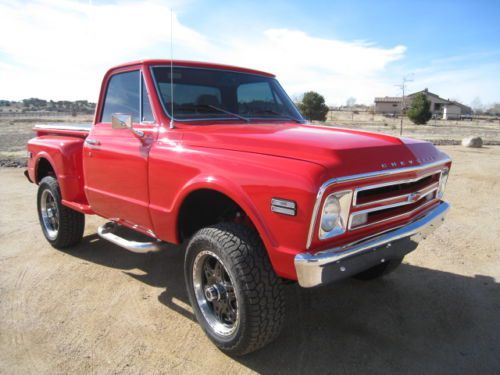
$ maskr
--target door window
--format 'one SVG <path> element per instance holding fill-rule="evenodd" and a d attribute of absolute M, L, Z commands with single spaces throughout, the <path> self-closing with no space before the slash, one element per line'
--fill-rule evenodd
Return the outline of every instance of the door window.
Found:
<path fill-rule="evenodd" d="M 105 98 L 104 106 L 101 118 L 101 122 L 111 122 L 111 117 L 113 113 L 131 114 L 133 122 L 138 122 L 140 118 L 140 97 L 139 93 L 140 81 L 140 73 L 137 69 L 137 71 L 126 72 L 113 75 L 109 81 Z"/>
<path fill-rule="evenodd" d="M 141 80 L 142 102 L 142 109 L 141 122 L 154 122 L 154 119 L 151 107 L 147 90 L 144 81 L 143 77 Z"/>

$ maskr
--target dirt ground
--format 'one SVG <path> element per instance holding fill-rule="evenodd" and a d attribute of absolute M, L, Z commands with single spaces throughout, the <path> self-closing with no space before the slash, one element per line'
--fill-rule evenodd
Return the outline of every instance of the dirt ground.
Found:
<path fill-rule="evenodd" d="M 77 123 L 91 123 L 93 119 L 91 115 L 66 116 L 68 115 L 41 117 L 37 118 L 35 114 L 27 114 L 12 116 L 0 116 L 0 167 L 24 167 L 26 163 L 26 142 L 34 136 L 33 126 L 38 123 L 70 122 Z M 427 125 L 415 125 L 405 117 L 403 127 L 403 136 L 427 140 L 443 145 L 459 144 L 463 138 L 471 136 L 480 136 L 487 145 L 500 145 L 500 120 L 496 119 L 488 121 L 478 120 L 471 121 L 439 120 L 431 120 Z M 316 122 L 320 125 L 326 125 L 377 132 L 396 136 L 400 136 L 400 118 L 388 118 L 378 114 L 374 115 L 367 112 L 356 113 L 345 111 L 330 111 L 327 116 L 327 121 L 323 123 Z"/>
<path fill-rule="evenodd" d="M 500 146 L 473 150 L 452 146 L 442 148 L 455 160 L 445 197 L 453 205 L 448 220 L 412 254 L 396 272 L 381 280 L 366 282 L 351 280 L 312 290 L 301 289 L 296 285 L 286 285 L 288 314 L 284 331 L 276 341 L 264 349 L 243 358 L 232 359 L 220 352 L 210 343 L 194 320 L 185 290 L 182 271 L 182 250 L 174 247 L 171 252 L 142 255 L 130 253 L 98 238 L 94 233 L 101 219 L 88 217 L 84 242 L 68 251 L 58 251 L 50 247 L 42 236 L 35 210 L 36 187 L 25 180 L 20 169 L 0 169 L 0 374 L 243 374 L 349 374 L 358 373 L 381 374 L 500 374 Z"/>
<path fill-rule="evenodd" d="M 482 119 L 464 120 L 450 120 L 432 119 L 425 125 L 414 125 L 406 116 L 403 120 L 403 136 L 434 141 L 440 144 L 449 144 L 442 141 L 459 143 L 461 139 L 471 136 L 480 136 L 486 142 L 491 144 L 500 145 L 500 118 L 496 118 L 492 117 L 487 120 Z M 380 114 L 372 114 L 368 112 L 334 111 L 330 111 L 327 116 L 326 124 L 330 125 L 362 130 L 378 132 L 391 135 L 400 136 L 400 131 L 401 119 L 386 117 Z"/>
<path fill-rule="evenodd" d="M 24 167 L 26 163 L 26 145 L 27 141 L 35 136 L 35 134 L 32 129 L 35 124 L 64 122 L 67 123 L 91 123 L 94 116 L 86 115 L 80 115 L 75 117 L 71 116 L 66 116 L 36 117 L 27 115 L 22 117 L 19 115 L 14 117 L 0 117 L 0 167 Z"/>

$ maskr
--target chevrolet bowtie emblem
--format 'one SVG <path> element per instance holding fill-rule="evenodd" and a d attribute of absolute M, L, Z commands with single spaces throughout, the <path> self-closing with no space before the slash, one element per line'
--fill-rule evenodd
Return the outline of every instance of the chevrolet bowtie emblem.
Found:
<path fill-rule="evenodd" d="M 415 202 L 417 200 L 418 194 L 416 193 L 410 193 L 407 198 L 408 202 Z"/>

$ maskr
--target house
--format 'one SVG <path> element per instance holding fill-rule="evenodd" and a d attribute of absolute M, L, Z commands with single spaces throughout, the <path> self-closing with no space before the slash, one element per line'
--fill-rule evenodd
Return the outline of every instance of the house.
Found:
<path fill-rule="evenodd" d="M 377 113 L 384 114 L 388 115 L 389 114 L 393 115 L 401 113 L 402 103 L 402 97 L 391 97 L 385 96 L 387 97 L 375 97 L 375 112 Z"/>
<path fill-rule="evenodd" d="M 430 109 L 434 117 L 435 116 L 444 119 L 458 119 L 464 116 L 470 116 L 472 113 L 472 109 L 456 101 L 442 98 L 426 89 L 416 92 L 405 97 L 405 109 L 409 108 L 414 97 L 419 93 L 423 93 L 431 103 Z M 375 112 L 377 113 L 395 115 L 400 114 L 403 106 L 403 102 L 402 97 L 377 97 L 375 100 Z"/>

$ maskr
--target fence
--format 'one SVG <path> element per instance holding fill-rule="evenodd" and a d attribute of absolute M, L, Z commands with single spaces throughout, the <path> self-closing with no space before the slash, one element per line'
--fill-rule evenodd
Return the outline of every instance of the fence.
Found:
<path fill-rule="evenodd" d="M 56 117 L 70 117 L 74 116 L 83 115 L 92 116 L 93 112 L 90 113 L 86 112 L 67 112 L 45 111 L 36 111 L 32 112 L 0 112 L 0 118 L 27 118 Z"/>

